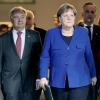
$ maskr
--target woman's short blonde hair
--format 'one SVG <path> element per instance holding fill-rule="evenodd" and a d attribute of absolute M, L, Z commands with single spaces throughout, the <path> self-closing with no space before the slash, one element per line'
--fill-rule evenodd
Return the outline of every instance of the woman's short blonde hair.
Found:
<path fill-rule="evenodd" d="M 68 11 L 70 8 L 73 12 L 75 16 L 77 12 L 77 11 L 75 7 L 72 5 L 68 3 L 65 3 L 61 5 L 58 9 L 57 13 L 57 17 L 60 17 L 63 13 Z"/>

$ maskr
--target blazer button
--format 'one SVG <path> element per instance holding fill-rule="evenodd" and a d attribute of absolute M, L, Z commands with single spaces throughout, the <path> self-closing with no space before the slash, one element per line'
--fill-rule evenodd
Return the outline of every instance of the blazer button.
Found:
<path fill-rule="evenodd" d="M 69 47 L 67 47 L 67 50 L 69 50 Z"/>

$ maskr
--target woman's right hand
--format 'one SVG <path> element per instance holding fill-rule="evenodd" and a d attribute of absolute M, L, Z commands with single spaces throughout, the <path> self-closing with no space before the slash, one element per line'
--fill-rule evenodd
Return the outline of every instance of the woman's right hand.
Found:
<path fill-rule="evenodd" d="M 48 85 L 48 80 L 45 78 L 41 78 L 40 81 L 40 87 L 44 89 L 45 89 L 45 85 Z"/>

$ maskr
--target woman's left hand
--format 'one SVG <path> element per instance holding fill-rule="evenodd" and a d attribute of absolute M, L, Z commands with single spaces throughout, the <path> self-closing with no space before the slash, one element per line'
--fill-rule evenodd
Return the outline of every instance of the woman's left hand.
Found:
<path fill-rule="evenodd" d="M 95 86 L 97 82 L 97 78 L 95 77 L 93 77 L 92 80 L 92 86 Z"/>

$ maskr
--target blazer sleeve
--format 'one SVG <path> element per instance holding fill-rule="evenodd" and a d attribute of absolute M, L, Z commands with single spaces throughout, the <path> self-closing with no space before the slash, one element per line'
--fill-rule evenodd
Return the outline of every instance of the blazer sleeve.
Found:
<path fill-rule="evenodd" d="M 86 42 L 85 45 L 86 43 L 86 49 L 85 47 L 86 50 L 85 55 L 86 59 L 89 69 L 91 78 L 96 76 L 96 71 L 95 66 L 94 59 L 91 47 L 90 41 L 88 36 L 87 29 L 85 33 L 86 33 L 85 36 L 86 34 L 85 38 Z"/>
<path fill-rule="evenodd" d="M 40 73 L 40 78 L 47 77 L 48 75 L 48 67 L 50 63 L 50 45 L 51 37 L 51 33 L 52 32 L 48 31 L 45 36 L 44 44 L 43 47 L 42 52 L 40 58 L 40 62 L 39 69 L 40 67 L 40 72 L 39 75 Z"/>

